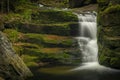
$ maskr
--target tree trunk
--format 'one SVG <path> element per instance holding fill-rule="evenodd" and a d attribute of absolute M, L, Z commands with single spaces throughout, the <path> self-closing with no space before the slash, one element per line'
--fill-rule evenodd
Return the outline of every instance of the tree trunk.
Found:
<path fill-rule="evenodd" d="M 7 0 L 7 11 L 9 14 L 9 0 Z"/>
<path fill-rule="evenodd" d="M 3 0 L 1 2 L 1 13 L 3 13 L 4 5 L 4 4 Z"/>

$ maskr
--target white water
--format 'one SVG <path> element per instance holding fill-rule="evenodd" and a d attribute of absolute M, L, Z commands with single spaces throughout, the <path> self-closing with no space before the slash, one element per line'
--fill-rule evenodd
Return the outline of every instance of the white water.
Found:
<path fill-rule="evenodd" d="M 44 7 L 44 5 L 43 4 L 39 4 L 39 7 Z"/>
<path fill-rule="evenodd" d="M 82 62 L 85 63 L 90 62 L 88 63 L 93 62 L 98 62 L 97 55 L 98 51 L 97 40 L 96 36 L 97 32 L 96 23 L 96 16 L 92 13 L 88 13 L 90 14 L 83 14 L 85 15 L 80 14 L 78 15 L 79 21 L 79 37 L 76 37 L 77 40 L 81 51 L 82 53 Z"/>
<path fill-rule="evenodd" d="M 97 28 L 96 19 L 96 15 L 93 13 L 87 13 L 85 14 L 78 14 L 79 22 L 79 37 L 75 37 L 75 38 L 77 41 L 79 45 L 79 49 L 81 50 L 82 54 L 82 64 L 78 67 L 76 68 L 71 70 L 71 71 L 86 70 L 91 70 L 101 72 L 118 72 L 118 70 L 112 69 L 111 68 L 100 65 L 98 61 L 98 52 L 97 37 Z"/>

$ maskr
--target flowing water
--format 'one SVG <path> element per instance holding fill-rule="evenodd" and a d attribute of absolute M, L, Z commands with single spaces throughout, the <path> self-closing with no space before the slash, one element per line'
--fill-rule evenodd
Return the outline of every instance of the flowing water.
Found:
<path fill-rule="evenodd" d="M 97 58 L 98 54 L 98 50 L 97 39 L 97 28 L 96 19 L 96 15 L 93 13 L 86 13 L 84 14 L 78 14 L 79 24 L 79 36 L 74 38 L 77 40 L 77 41 L 79 45 L 80 50 L 82 53 L 82 67 L 80 66 L 79 68 L 85 68 L 89 66 L 99 65 L 98 60 L 98 56 Z M 78 69 L 77 67 L 76 70 Z"/>
<path fill-rule="evenodd" d="M 77 40 L 81 51 L 82 53 L 83 63 L 88 62 L 98 62 L 97 57 L 98 50 L 97 43 L 97 38 L 96 33 L 97 35 L 96 21 L 96 17 L 93 13 L 89 14 L 91 13 L 87 14 L 83 14 L 85 15 L 80 14 L 78 15 L 79 21 L 79 37 L 76 37 Z"/>
<path fill-rule="evenodd" d="M 73 69 L 70 71 L 82 72 L 84 73 L 80 73 L 81 79 L 78 80 L 120 80 L 120 77 L 118 76 L 120 73 L 120 71 L 100 65 L 98 61 L 98 52 L 97 37 L 97 28 L 96 15 L 93 13 L 86 13 L 84 14 L 76 14 L 78 15 L 79 23 L 79 36 L 74 38 L 77 40 L 77 41 L 79 45 L 79 49 L 81 50 L 82 54 L 82 64 L 78 67 L 74 69 Z M 103 78 L 106 77 L 105 79 Z"/>

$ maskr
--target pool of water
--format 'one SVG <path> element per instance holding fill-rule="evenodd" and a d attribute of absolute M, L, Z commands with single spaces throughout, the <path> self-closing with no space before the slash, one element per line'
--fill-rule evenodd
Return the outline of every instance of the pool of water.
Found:
<path fill-rule="evenodd" d="M 46 67 L 37 69 L 37 71 L 34 70 L 33 73 L 34 73 L 34 77 L 33 77 L 27 80 L 120 80 L 120 71 L 118 70 L 113 69 L 106 67 L 100 65 L 96 63 L 87 63 L 85 64 L 84 64 L 78 67 L 72 66 L 62 66 Z"/>

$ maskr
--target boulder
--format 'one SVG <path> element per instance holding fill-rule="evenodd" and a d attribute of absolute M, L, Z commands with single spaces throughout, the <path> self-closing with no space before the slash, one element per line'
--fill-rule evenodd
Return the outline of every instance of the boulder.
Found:
<path fill-rule="evenodd" d="M 0 32 L 0 79 L 3 80 L 23 80 L 28 77 L 32 76 L 32 73 L 31 72 L 24 63 L 22 59 L 16 54 L 12 47 L 12 45 L 2 32 Z"/>

